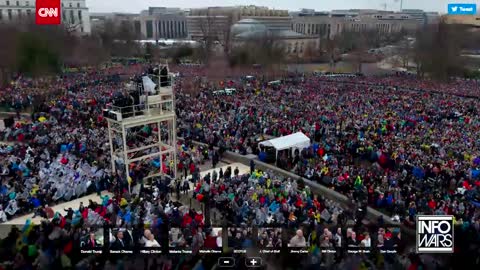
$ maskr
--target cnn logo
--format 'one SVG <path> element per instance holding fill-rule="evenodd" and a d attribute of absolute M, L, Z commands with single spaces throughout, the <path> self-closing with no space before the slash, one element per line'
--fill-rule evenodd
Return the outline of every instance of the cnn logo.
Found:
<path fill-rule="evenodd" d="M 38 16 L 45 18 L 46 17 L 58 17 L 58 9 L 56 8 L 40 8 L 38 11 Z"/>
<path fill-rule="evenodd" d="M 36 0 L 36 24 L 43 25 L 57 25 L 61 23 L 61 4 L 60 0 Z"/>

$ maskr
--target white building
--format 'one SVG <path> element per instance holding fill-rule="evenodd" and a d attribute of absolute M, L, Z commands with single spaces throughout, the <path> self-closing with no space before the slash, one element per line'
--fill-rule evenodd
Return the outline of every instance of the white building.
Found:
<path fill-rule="evenodd" d="M 145 10 L 140 13 L 140 25 L 143 38 L 148 40 L 169 39 L 182 39 L 187 37 L 187 20 L 184 11 L 178 8 L 151 7 L 147 10 Z"/>
<path fill-rule="evenodd" d="M 80 33 L 87 34 L 91 32 L 89 11 L 86 5 L 86 0 L 61 0 L 62 4 L 62 24 L 66 26 L 70 30 Z M 11 23 L 25 21 L 26 19 L 35 20 L 35 0 L 0 0 L 0 23 Z"/>
<path fill-rule="evenodd" d="M 62 24 L 80 33 L 91 34 L 90 16 L 88 8 L 86 5 L 86 0 L 61 0 L 62 4 Z"/>
<path fill-rule="evenodd" d="M 127 23 L 131 25 L 133 31 L 139 39 L 146 40 L 177 39 L 183 39 L 187 37 L 187 22 L 185 12 L 178 8 L 154 7 L 149 7 L 149 10 L 144 10 L 139 13 L 92 13 L 90 17 L 92 27 L 94 31 L 104 29 L 106 21 L 112 21 L 117 26 L 123 23 Z"/>
<path fill-rule="evenodd" d="M 323 35 L 331 38 L 345 31 L 351 31 L 355 32 L 370 31 L 374 30 L 384 34 L 388 34 L 397 33 L 401 31 L 413 32 L 422 27 L 428 24 L 433 24 L 438 23 L 439 13 L 428 13 L 421 10 L 402 10 L 402 12 L 385 11 L 368 9 L 360 10 L 352 9 L 350 10 L 334 10 L 330 12 L 317 12 L 313 11 L 303 12 L 304 11 L 293 13 L 293 20 L 292 29 L 297 32 L 309 36 L 314 36 Z"/>

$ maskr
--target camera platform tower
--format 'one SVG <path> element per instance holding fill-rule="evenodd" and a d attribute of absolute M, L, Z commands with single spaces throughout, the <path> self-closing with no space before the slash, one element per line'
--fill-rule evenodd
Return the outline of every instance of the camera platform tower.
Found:
<path fill-rule="evenodd" d="M 174 78 L 173 74 L 168 71 L 168 65 L 160 66 L 157 73 L 142 77 L 142 83 L 140 80 L 128 86 L 123 96 L 128 102 L 114 102 L 108 105 L 104 112 L 107 119 L 112 171 L 124 176 L 128 181 L 129 192 L 131 192 L 131 184 L 130 177 L 141 170 L 143 175 L 142 180 L 162 176 L 169 176 L 176 179 L 176 152 L 177 146 L 176 131 L 175 97 L 173 92 Z M 158 79 L 158 85 L 152 83 Z"/>

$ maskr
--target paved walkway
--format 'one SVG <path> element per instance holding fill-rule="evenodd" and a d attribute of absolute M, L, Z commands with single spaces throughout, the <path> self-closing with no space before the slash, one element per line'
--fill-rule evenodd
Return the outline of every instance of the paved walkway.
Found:
<path fill-rule="evenodd" d="M 89 195 L 67 202 L 61 203 L 57 205 L 50 207 L 55 211 L 53 212 L 58 212 L 62 214 L 67 214 L 64 210 L 70 208 L 74 209 L 78 208 L 81 201 L 86 207 L 89 203 L 89 199 L 95 202 L 101 203 L 101 198 L 96 193 Z M 42 218 L 38 216 L 35 218 L 31 218 L 33 217 L 33 213 L 27 215 L 21 216 L 1 224 L 4 225 L 24 225 L 27 219 L 29 219 L 36 224 L 39 224 L 42 220 Z M 113 196 L 113 194 L 109 192 L 102 192 L 101 195 L 106 195 Z"/>

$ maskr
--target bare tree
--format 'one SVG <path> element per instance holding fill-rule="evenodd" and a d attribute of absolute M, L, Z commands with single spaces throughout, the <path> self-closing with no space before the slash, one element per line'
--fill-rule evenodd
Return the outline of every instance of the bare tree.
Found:
<path fill-rule="evenodd" d="M 339 52 L 338 44 L 338 39 L 337 37 L 333 37 L 326 40 L 326 44 L 325 49 L 329 60 L 330 66 L 330 68 L 332 71 L 335 67 L 338 57 L 338 50 Z"/>
<path fill-rule="evenodd" d="M 17 57 L 16 59 L 18 44 L 18 35 L 17 37 L 18 32 L 10 25 L 0 25 L 0 36 L 3 38 L 0 38 L 0 59 L 2 59 L 0 62 L 0 86 L 6 84 L 16 68 Z"/>
<path fill-rule="evenodd" d="M 215 17 L 210 15 L 208 15 L 199 18 L 199 26 L 202 34 L 203 42 L 202 46 L 203 50 L 203 59 L 205 63 L 208 63 L 211 56 L 214 44 L 215 41 L 218 40 L 217 35 Z"/>
<path fill-rule="evenodd" d="M 412 52 L 410 42 L 405 38 L 400 42 L 399 51 L 399 55 L 401 59 L 401 63 L 403 68 L 407 68 L 409 63 L 412 56 Z"/>
<path fill-rule="evenodd" d="M 433 77 L 442 80 L 448 80 L 450 76 L 463 74 L 465 69 L 462 64 L 460 54 L 465 42 L 465 38 L 467 35 L 465 27 L 460 25 L 451 25 L 442 20 L 437 26 L 433 25 L 418 31 L 416 37 L 415 45 L 413 49 L 414 60 L 417 66 L 417 73 L 421 76 L 428 74 Z"/>
<path fill-rule="evenodd" d="M 232 40 L 231 33 L 231 28 L 234 22 L 233 15 L 234 14 L 228 14 L 226 18 L 225 23 L 226 24 L 222 25 L 222 38 L 223 42 L 222 43 L 225 55 L 229 55 L 231 47 L 231 38 Z"/>
<path fill-rule="evenodd" d="M 68 33 L 72 33 L 77 32 L 79 28 L 80 28 L 82 24 L 81 22 L 78 22 L 74 24 L 67 24 L 65 27 L 65 28 L 67 32 Z"/>
<path fill-rule="evenodd" d="M 349 62 L 354 65 L 356 72 L 361 73 L 362 71 L 362 66 L 366 56 L 367 43 L 367 39 L 365 35 L 359 33 L 353 42 L 353 44 L 349 44 L 347 45 L 352 45 L 351 50 L 349 56 L 345 59 Z"/>
<path fill-rule="evenodd" d="M 128 21 L 121 21 L 120 23 L 116 23 L 111 20 L 106 20 L 103 28 L 98 29 L 91 34 L 100 40 L 101 45 L 108 54 L 112 56 L 121 57 L 128 57 L 137 56 L 142 55 L 140 45 L 135 41 L 140 39 L 140 34 L 135 31 L 134 24 Z"/>
<path fill-rule="evenodd" d="M 310 62 L 314 61 L 315 59 L 318 55 L 318 51 L 314 42 L 307 42 L 304 52 L 304 59 Z"/>

